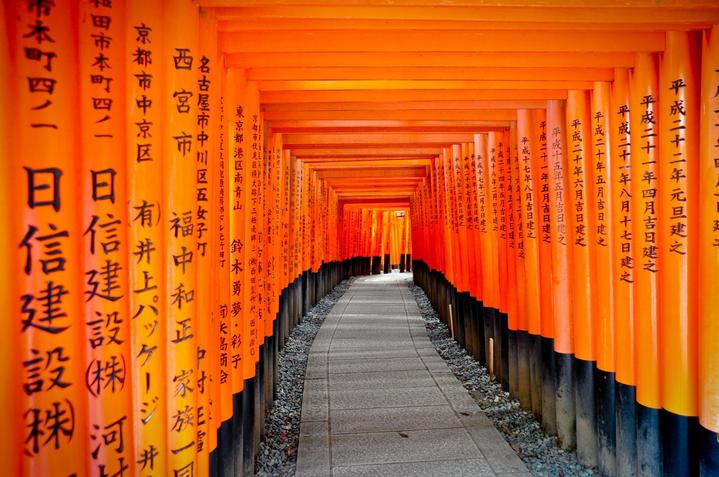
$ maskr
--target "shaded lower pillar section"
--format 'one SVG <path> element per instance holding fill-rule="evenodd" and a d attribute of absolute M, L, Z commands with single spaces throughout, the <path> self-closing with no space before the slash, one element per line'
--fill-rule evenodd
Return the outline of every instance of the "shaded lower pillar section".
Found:
<path fill-rule="evenodd" d="M 353 276 L 370 274 L 373 263 L 372 257 L 357 257 L 339 262 L 324 263 L 317 272 L 305 271 L 283 290 L 279 298 L 279 310 L 273 324 L 273 335 L 265 338 L 259 349 L 259 359 L 256 365 L 255 376 L 245 380 L 242 392 L 232 395 L 232 417 L 223 422 L 217 431 L 217 447 L 210 453 L 209 466 L 209 475 L 215 477 L 254 476 L 255 460 L 264 431 L 265 416 L 271 411 L 278 383 L 277 359 L 294 327 L 300 322 L 305 313 L 342 281 Z"/>
<path fill-rule="evenodd" d="M 496 309 L 485 307 L 481 301 L 465 292 L 461 293 L 439 271 L 429 268 L 421 259 L 411 263 L 415 283 L 423 289 L 442 321 L 452 330 L 455 341 L 489 370 L 494 379 L 526 410 L 535 416 L 547 434 L 557 436 L 559 445 L 565 449 L 575 451 L 580 462 L 589 467 L 595 467 L 601 476 L 719 476 L 719 438 L 717 434 L 701 426 L 698 419 L 644 406 L 638 402 L 635 387 L 617 381 L 614 373 L 599 369 L 596 362 L 579 359 L 572 354 L 555 352 L 553 339 L 535 335 L 522 330 L 509 330 L 506 314 Z"/>

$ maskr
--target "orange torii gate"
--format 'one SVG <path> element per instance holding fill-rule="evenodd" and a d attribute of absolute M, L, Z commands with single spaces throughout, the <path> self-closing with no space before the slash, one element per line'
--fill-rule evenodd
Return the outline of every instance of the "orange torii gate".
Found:
<path fill-rule="evenodd" d="M 608 475 L 712 475 L 719 472 L 719 186 L 719 9 L 713 1 L 633 1 L 531 2 L 498 1 L 486 6 L 451 0 L 439 6 L 423 0 L 350 5 L 336 0 L 314 0 L 301 7 L 288 0 L 8 1 L 1 4 L 0 82 L 3 219 L 2 304 L 6 317 L 2 334 L 0 402 L 7 411 L 0 457 L 9 475 L 252 475 L 265 414 L 272 401 L 277 352 L 305 311 L 349 275 L 410 269 L 462 346 L 484 363 L 508 391 L 586 465 Z"/>

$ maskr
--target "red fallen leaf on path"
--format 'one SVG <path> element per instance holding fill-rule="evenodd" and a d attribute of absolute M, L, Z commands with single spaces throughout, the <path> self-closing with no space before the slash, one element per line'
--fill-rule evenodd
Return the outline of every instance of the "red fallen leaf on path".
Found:
<path fill-rule="evenodd" d="M 409 437 L 408 434 L 407 434 L 403 432 L 399 432 L 399 435 L 404 438 L 408 438 Z"/>

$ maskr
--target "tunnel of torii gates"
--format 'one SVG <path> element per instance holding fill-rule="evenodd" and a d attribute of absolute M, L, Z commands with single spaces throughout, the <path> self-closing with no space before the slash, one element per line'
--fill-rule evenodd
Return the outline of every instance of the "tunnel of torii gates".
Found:
<path fill-rule="evenodd" d="M 273 394 L 277 354 L 299 317 L 340 281 L 352 275 L 410 269 L 457 340 L 568 449 L 576 449 L 579 460 L 606 475 L 719 475 L 719 34 L 719 7 L 712 1 L 579 0 L 544 4 L 534 0 L 502 0 L 481 2 L 409 0 L 371 2 L 252 0 L 6 0 L 0 6 L 5 34 L 0 37 L 0 118 L 2 250 L 0 298 L 4 312 L 0 337 L 2 436 L 0 455 L 4 475 L 188 476 L 249 474 Z"/>

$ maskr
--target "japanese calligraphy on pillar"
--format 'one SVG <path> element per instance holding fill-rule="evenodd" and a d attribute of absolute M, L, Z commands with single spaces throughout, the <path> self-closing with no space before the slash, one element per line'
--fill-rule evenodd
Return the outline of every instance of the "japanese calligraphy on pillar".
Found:
<path fill-rule="evenodd" d="M 17 409 L 8 411 L 22 413 L 23 467 L 27 476 L 61 472 L 66 474 L 83 473 L 89 447 L 85 403 L 83 348 L 80 317 L 84 298 L 78 277 L 82 275 L 79 245 L 82 231 L 73 197 L 80 179 L 77 173 L 77 122 L 67 114 L 76 109 L 77 47 L 75 30 L 78 12 L 73 2 L 18 1 L 6 4 L 10 43 L 15 48 L 14 57 L 16 72 L 11 90 L 16 92 L 18 109 L 13 140 L 17 156 L 8 166 L 15 180 L 17 207 L 12 213 L 16 223 L 11 241 L 18 253 L 13 272 L 15 278 L 10 285 L 15 295 L 12 318 L 17 321 L 13 329 L 21 334 L 12 338 L 20 341 L 20 388 L 15 391 L 21 398 Z"/>
<path fill-rule="evenodd" d="M 89 442 L 89 459 L 91 471 L 99 475 L 123 475 L 133 464 L 131 400 L 132 396 L 127 255 L 127 236 L 125 174 L 123 104 L 124 82 L 122 50 L 123 44 L 123 24 L 117 21 L 112 2 L 93 1 L 81 3 L 80 45 L 82 154 L 83 208 L 83 251 L 86 355 L 85 386 L 88 392 Z"/>
<path fill-rule="evenodd" d="M 590 233 L 590 247 L 594 255 L 592 268 L 593 286 L 591 301 L 592 305 L 593 337 L 597 362 L 600 369 L 611 371 L 615 370 L 614 352 L 614 320 L 613 311 L 614 307 L 613 278 L 613 236 L 610 231 L 614 225 L 612 221 L 611 181 L 615 171 L 610 150 L 613 133 L 610 128 L 609 118 L 611 114 L 610 103 L 610 84 L 606 82 L 595 82 L 591 95 L 591 127 L 586 130 L 591 133 L 592 142 L 591 153 L 593 160 L 587 164 L 593 164 L 590 189 L 594 205 L 589 210 L 592 226 Z"/>
<path fill-rule="evenodd" d="M 513 189 L 517 185 L 513 183 L 511 171 L 515 167 L 512 154 L 508 154 L 504 162 L 506 165 L 506 177 L 505 181 L 506 187 L 506 196 L 507 212 L 506 216 L 507 226 L 507 247 L 511 249 L 516 249 L 515 217 L 513 212 L 515 207 Z"/>
<path fill-rule="evenodd" d="M 264 254 L 263 235 L 264 229 L 262 222 L 264 163 L 261 134 L 261 125 L 257 106 L 253 103 L 249 116 L 249 169 L 248 173 L 249 183 L 249 192 L 246 196 L 246 214 L 247 230 L 246 239 L 249 246 L 246 250 L 246 264 L 245 303 L 247 307 L 246 322 L 248 326 L 246 336 L 249 356 L 252 361 L 245 364 L 245 369 L 249 371 L 247 377 L 254 376 L 254 365 L 258 359 L 259 335 L 257 330 L 261 328 L 264 280 L 263 282 L 263 260 Z M 249 95 L 245 98 L 249 101 L 256 101 L 256 95 Z M 253 367 L 250 372 L 249 366 Z"/>
<path fill-rule="evenodd" d="M 485 179 L 486 175 L 485 171 L 486 167 L 486 155 L 484 150 L 479 149 L 475 149 L 476 161 L 476 176 L 478 195 L 478 227 L 480 232 L 484 233 L 488 233 L 487 200 L 487 185 Z"/>
<path fill-rule="evenodd" d="M 521 197 L 524 184 L 522 181 L 522 172 L 524 163 L 524 159 L 521 155 L 521 151 L 516 150 L 517 154 L 514 158 L 514 161 L 511 166 L 512 176 L 512 185 L 511 192 L 513 195 L 512 208 L 509 209 L 515 217 L 514 224 L 515 229 L 514 242 L 516 249 L 517 258 L 521 259 L 525 259 L 525 245 L 524 241 L 525 235 L 525 226 L 523 222 Z M 528 157 L 531 162 L 531 155 Z M 492 154 L 489 158 L 493 158 Z"/>
<path fill-rule="evenodd" d="M 464 188 L 464 176 L 463 157 L 459 152 L 462 150 L 456 145 L 453 151 L 452 163 L 454 174 L 454 185 L 456 208 L 456 227 L 461 230 L 465 228 L 467 224 L 467 199 Z"/>
<path fill-rule="evenodd" d="M 553 302 L 551 294 L 552 268 L 550 193 L 547 134 L 546 110 L 541 109 L 532 111 L 532 135 L 535 146 L 535 154 L 533 166 L 534 185 L 540 189 L 534 200 L 538 203 L 535 209 L 541 217 L 539 220 L 540 228 L 538 239 L 540 287 L 541 294 L 540 298 L 541 316 L 541 333 L 545 338 L 554 336 L 553 309 Z"/>
<path fill-rule="evenodd" d="M 519 167 L 518 180 L 520 184 L 521 192 L 518 197 L 521 204 L 521 217 L 524 227 L 525 280 L 531 283 L 539 283 L 540 278 L 539 245 L 536 217 L 536 197 L 535 188 L 537 172 L 538 139 L 534 134 L 534 124 L 532 112 L 528 110 L 519 110 L 517 114 L 517 132 L 518 142 L 517 146 Z M 538 336 L 541 331 L 540 286 L 526 286 L 525 290 L 527 323 L 529 332 Z"/>
<path fill-rule="evenodd" d="M 196 143 L 196 175 L 195 179 L 196 217 L 195 238 L 196 242 L 198 295 L 197 300 L 198 313 L 197 324 L 197 373 L 196 377 L 197 405 L 197 425 L 196 446 L 197 454 L 203 457 L 197 461 L 204 469 L 208 464 L 208 433 L 215 431 L 212 421 L 210 387 L 214 380 L 210 357 L 212 353 L 211 322 L 216 314 L 206 312 L 211 309 L 212 291 L 210 283 L 211 275 L 211 214 L 217 213 L 214 204 L 210 205 L 212 194 L 210 189 L 213 178 L 215 164 L 211 156 L 215 142 L 213 135 L 214 117 L 211 122 L 211 115 L 216 115 L 215 91 L 213 70 L 216 66 L 210 57 L 214 58 L 213 53 L 207 52 L 209 56 L 202 54 L 196 67 L 197 76 Z"/>
<path fill-rule="evenodd" d="M 525 234 L 525 238 L 530 239 L 536 239 L 536 224 L 534 214 L 534 192 L 532 180 L 532 154 L 530 141 L 528 136 L 524 135 L 520 139 L 519 162 L 520 160 L 520 176 L 522 192 L 521 197 L 523 200 L 523 217 Z"/>
<path fill-rule="evenodd" d="M 619 191 L 620 212 L 616 218 L 619 225 L 618 230 L 621 231 L 619 236 L 620 250 L 617 264 L 620 270 L 620 280 L 627 283 L 632 283 L 634 266 L 632 252 L 632 228 L 631 173 L 632 163 L 630 159 L 631 153 L 630 118 L 629 104 L 620 104 L 615 112 L 618 118 L 616 125 L 617 132 L 619 139 L 616 144 L 617 151 L 616 156 L 617 160 L 616 169 L 616 186 Z"/>
<path fill-rule="evenodd" d="M 500 256 L 505 259 L 505 255 L 499 251 L 499 246 L 505 244 L 499 240 L 500 233 L 499 228 L 503 211 L 499 209 L 499 187 L 500 183 L 498 178 L 501 174 L 498 165 L 509 152 L 509 139 L 508 130 L 500 132 L 496 131 L 489 133 L 490 147 L 491 151 L 489 156 L 491 169 L 490 170 L 491 193 L 492 209 L 492 244 L 491 265 L 494 275 L 492 282 L 492 291 L 494 299 L 494 307 L 498 309 L 501 301 L 500 282 L 506 274 L 503 269 L 500 273 Z"/>
<path fill-rule="evenodd" d="M 575 117 L 570 119 L 568 134 L 571 149 L 573 166 L 572 167 L 572 174 L 573 178 L 572 182 L 574 201 L 574 244 L 581 247 L 587 247 L 587 228 L 585 214 L 586 210 L 585 203 L 585 152 L 583 148 L 584 134 L 584 125 L 581 118 Z"/>
<path fill-rule="evenodd" d="M 290 269 L 291 251 L 290 222 L 291 215 L 290 208 L 291 184 L 291 151 L 282 150 L 282 175 L 283 187 L 281 216 L 282 214 L 281 229 L 282 237 L 280 245 L 282 256 L 282 286 L 288 285 L 294 277 L 291 276 Z"/>
<path fill-rule="evenodd" d="M 247 237 L 245 233 L 246 224 L 247 164 L 245 145 L 248 139 L 246 132 L 246 116 L 242 93 L 245 84 L 236 81 L 237 70 L 228 70 L 227 75 L 228 96 L 232 99 L 229 103 L 231 113 L 230 124 L 232 130 L 228 131 L 232 166 L 230 183 L 231 195 L 229 201 L 230 209 L 229 279 L 231 283 L 229 301 L 229 316 L 225 313 L 226 326 L 220 325 L 220 355 L 221 381 L 231 382 L 233 393 L 241 391 L 243 386 L 242 370 L 241 363 L 243 356 L 242 346 L 246 331 L 243 326 L 245 274 L 245 246 Z"/>
<path fill-rule="evenodd" d="M 685 90 L 687 86 L 683 77 L 671 79 L 670 85 L 664 85 L 669 91 L 667 101 L 662 104 L 669 109 L 669 124 L 665 125 L 669 140 L 671 155 L 668 161 L 670 165 L 663 170 L 669 173 L 669 189 L 661 192 L 668 195 L 670 207 L 668 211 L 668 220 L 666 224 L 669 238 L 665 252 L 673 254 L 686 255 L 687 251 L 687 212 L 686 208 L 687 196 L 687 163 L 685 142 L 686 138 L 686 117 Z"/>
<path fill-rule="evenodd" d="M 474 144 L 466 144 L 464 151 L 464 155 L 462 158 L 462 177 L 464 181 L 464 190 L 467 197 L 466 221 L 468 230 L 470 234 L 477 229 L 477 196 L 474 189 L 475 166 L 474 161 Z M 422 184 L 422 191 L 426 186 Z"/>
<path fill-rule="evenodd" d="M 197 427 L 200 420 L 197 404 L 197 327 L 198 319 L 196 310 L 198 252 L 197 247 L 197 204 L 196 193 L 199 143 L 197 139 L 198 83 L 198 66 L 202 66 L 198 53 L 198 13 L 195 5 L 179 0 L 165 3 L 165 8 L 173 11 L 172 15 L 165 14 L 165 49 L 167 56 L 163 58 L 166 74 L 165 99 L 167 103 L 164 161 L 165 181 L 165 213 L 163 223 L 166 230 L 166 291 L 165 306 L 168 321 L 167 340 L 168 358 L 166 383 L 169 403 L 167 426 L 169 467 L 175 476 L 193 476 L 197 470 Z"/>
<path fill-rule="evenodd" d="M 213 259 L 217 290 L 217 302 L 215 306 L 217 315 L 217 348 L 218 373 L 217 377 L 220 393 L 220 420 L 225 421 L 232 416 L 232 379 L 230 363 L 230 332 L 232 326 L 230 316 L 230 284 L 231 280 L 230 259 L 231 222 L 229 217 L 232 212 L 229 206 L 229 153 L 227 145 L 228 130 L 226 125 L 225 108 L 225 89 L 227 85 L 227 76 L 226 71 L 222 81 L 222 91 L 219 98 L 218 109 L 218 132 L 216 166 L 215 170 L 217 175 L 216 202 L 217 207 L 216 224 L 213 231 L 216 235 L 216 246 Z"/>
<path fill-rule="evenodd" d="M 488 147 L 488 157 L 489 169 L 488 173 L 489 187 L 489 193 L 491 208 L 491 230 L 495 239 L 499 228 L 498 189 L 498 180 L 497 163 L 504 154 L 504 145 L 501 139 L 497 140 L 491 140 L 492 136 L 499 136 L 498 133 L 490 133 L 490 140 Z"/>
<path fill-rule="evenodd" d="M 609 231 L 608 224 L 607 191 L 607 164 L 606 149 L 607 141 L 606 137 L 607 131 L 607 123 L 604 111 L 599 110 L 594 113 L 593 120 L 593 131 L 592 135 L 594 148 L 594 184 L 596 215 L 596 244 L 602 247 L 608 247 L 608 235 Z"/>
<path fill-rule="evenodd" d="M 210 165 L 209 161 L 210 147 L 210 136 L 211 132 L 209 127 L 211 110 L 211 89 L 212 83 L 210 58 L 202 56 L 197 67 L 199 75 L 197 82 L 198 91 L 197 106 L 197 112 L 196 159 L 197 163 L 196 178 L 196 198 L 197 202 L 196 217 L 196 248 L 198 255 L 198 261 L 207 256 L 209 235 L 208 228 L 209 213 L 208 209 L 209 195 L 208 189 L 209 177 L 208 169 Z"/>
<path fill-rule="evenodd" d="M 638 145 L 638 150 L 643 153 L 635 163 L 640 173 L 640 184 L 636 184 L 639 189 L 641 210 L 640 212 L 642 232 L 638 238 L 641 248 L 641 266 L 642 270 L 653 273 L 657 272 L 658 249 L 656 228 L 657 224 L 657 176 L 655 172 L 657 163 L 656 158 L 657 138 L 655 108 L 656 99 L 652 93 L 642 97 L 638 105 L 633 107 L 639 109 L 640 118 L 639 125 L 641 141 Z"/>
<path fill-rule="evenodd" d="M 661 407 L 659 371 L 658 316 L 658 274 L 659 266 L 658 221 L 659 199 L 658 194 L 658 110 L 657 57 L 649 54 L 637 54 L 630 92 L 631 154 L 631 184 L 633 223 L 634 284 L 635 336 L 644 338 L 635 340 L 635 353 L 637 377 L 637 401 L 646 406 Z"/>
<path fill-rule="evenodd" d="M 611 223 L 612 275 L 613 311 L 615 348 L 627 350 L 628 352 L 614 356 L 617 381 L 627 384 L 634 384 L 634 343 L 633 296 L 634 268 L 633 245 L 634 247 L 632 184 L 631 138 L 630 117 L 629 70 L 617 68 L 615 72 L 615 77 L 612 87 L 612 98 L 609 117 L 609 124 L 611 133 L 609 153 L 611 158 L 608 164 L 608 174 L 611 184 L 611 200 L 612 214 Z"/>
<path fill-rule="evenodd" d="M 658 234 L 661 257 L 659 278 L 660 356 L 672 356 L 661 363 L 661 392 L 662 406 L 669 411 L 683 415 L 697 415 L 697 369 L 698 261 L 696 235 L 698 231 L 699 151 L 700 136 L 697 131 L 699 123 L 700 62 L 698 53 L 701 49 L 698 35 L 688 32 L 669 32 L 667 36 L 667 46 L 661 62 L 660 89 L 661 100 L 658 109 L 661 143 L 659 150 L 659 184 L 657 197 L 659 206 Z"/>
<path fill-rule="evenodd" d="M 712 145 L 716 156 L 713 161 L 714 174 L 716 179 L 713 189 L 714 189 L 713 195 L 716 207 L 714 208 L 715 212 L 711 224 L 711 246 L 719 248 L 719 139 Z M 719 128 L 719 81 L 715 73 L 711 86 L 712 90 L 716 92 L 713 96 L 712 101 L 713 105 L 706 107 L 711 111 L 711 115 L 716 122 L 712 123 L 714 128 Z M 719 74 L 719 68 L 713 72 Z"/>
<path fill-rule="evenodd" d="M 541 227 L 541 241 L 547 244 L 551 243 L 551 225 L 550 202 L 549 169 L 547 147 L 547 132 L 546 119 L 539 121 L 539 149 L 540 155 L 539 159 L 540 169 L 539 176 L 540 182 L 540 203 L 542 216 Z"/>
<path fill-rule="evenodd" d="M 156 179 L 163 175 L 160 124 L 162 117 L 162 100 L 160 94 L 164 85 L 161 54 L 157 46 L 162 40 L 162 25 L 154 21 L 160 16 L 162 5 L 158 4 L 149 8 L 144 2 L 133 1 L 128 4 L 126 21 L 127 107 L 127 158 L 129 221 L 129 235 L 130 317 L 132 325 L 132 368 L 134 400 L 139 406 L 134 415 L 133 427 L 138 437 L 135 441 L 135 455 L 136 469 L 144 475 L 164 475 L 166 471 L 165 408 L 168 404 L 165 380 L 166 322 L 161 310 L 165 298 L 164 289 L 163 246 L 164 228 L 161 223 L 163 192 Z"/>
<path fill-rule="evenodd" d="M 563 132 L 560 126 L 556 125 L 550 133 L 551 162 L 550 173 L 553 177 L 554 187 L 553 193 L 555 200 L 555 216 L 556 224 L 557 242 L 562 245 L 567 245 L 567 228 L 565 202 L 564 175 L 562 136 Z"/>

